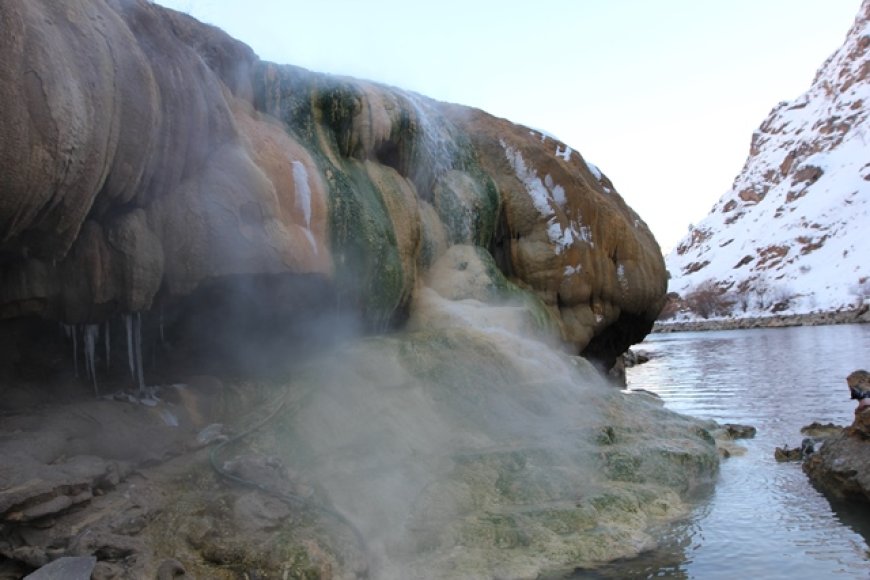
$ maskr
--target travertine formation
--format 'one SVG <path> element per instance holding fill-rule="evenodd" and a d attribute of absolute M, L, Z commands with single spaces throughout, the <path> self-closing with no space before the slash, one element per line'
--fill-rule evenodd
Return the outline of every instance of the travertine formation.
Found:
<path fill-rule="evenodd" d="M 13 1 L 0 5 L 0 103 L 0 163 L 4 168 L 0 194 L 0 320 L 29 314 L 76 324 L 96 324 L 123 314 L 149 313 L 222 278 L 255 275 L 314 275 L 335 293 L 337 302 L 357 312 L 371 329 L 385 329 L 404 320 L 423 274 L 453 244 L 473 245 L 489 253 L 519 291 L 539 299 L 567 342 L 606 364 L 647 332 L 662 305 L 666 275 L 658 246 L 647 228 L 600 173 L 562 142 L 474 109 L 440 103 L 393 88 L 260 61 L 249 48 L 215 28 L 141 0 Z"/>
<path fill-rule="evenodd" d="M 719 467 L 710 425 L 670 412 L 656 402 L 615 390 L 581 354 L 605 366 L 649 331 L 665 297 L 666 275 L 658 246 L 644 223 L 619 197 L 609 180 L 561 141 L 476 110 L 438 102 L 381 85 L 262 62 L 244 45 L 213 28 L 142 0 L 3 0 L 0 11 L 0 414 L 0 577 L 19 577 L 40 567 L 87 565 L 95 578 L 356 578 L 465 578 L 526 577 L 633 556 L 656 545 L 651 527 L 686 515 L 686 495 L 710 484 Z M 218 367 L 232 358 L 243 363 L 228 374 Z"/>

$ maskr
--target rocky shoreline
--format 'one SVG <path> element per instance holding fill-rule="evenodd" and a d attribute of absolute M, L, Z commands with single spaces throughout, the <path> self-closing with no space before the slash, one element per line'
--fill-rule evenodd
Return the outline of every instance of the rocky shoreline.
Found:
<path fill-rule="evenodd" d="M 773 328 L 797 326 L 816 326 L 840 324 L 870 323 L 870 312 L 865 307 L 860 309 L 825 312 L 816 312 L 804 314 L 776 315 L 760 317 L 730 318 L 686 321 L 656 321 L 652 333 L 660 333 L 706 331 L 760 328 Z"/>
<path fill-rule="evenodd" d="M 804 472 L 815 487 L 831 499 L 838 501 L 847 501 L 864 504 L 870 502 L 870 447 L 870 405 L 864 404 L 870 392 L 870 374 L 861 369 L 850 374 L 847 379 L 852 399 L 859 399 L 859 404 L 855 410 L 854 419 L 850 426 L 842 426 L 831 423 L 823 424 L 815 422 L 802 428 L 800 432 L 804 437 L 799 446 L 776 447 L 774 457 L 778 462 L 800 461 Z"/>

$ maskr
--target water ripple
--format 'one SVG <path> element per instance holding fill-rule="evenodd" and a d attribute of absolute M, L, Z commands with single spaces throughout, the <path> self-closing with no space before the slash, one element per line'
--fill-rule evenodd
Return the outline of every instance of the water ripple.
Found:
<path fill-rule="evenodd" d="M 801 444 L 800 428 L 814 421 L 849 424 L 855 404 L 848 397 L 844 376 L 864 364 L 870 348 L 870 326 L 841 326 L 654 335 L 638 349 L 651 353 L 652 361 L 629 370 L 629 388 L 643 388 L 659 394 L 671 410 L 703 418 L 752 425 L 759 429 L 755 439 L 742 442 L 748 453 L 724 461 L 715 492 L 698 506 L 691 519 L 662 533 L 663 548 L 636 561 L 615 565 L 601 572 L 600 578 L 767 578 L 870 578 L 867 538 L 870 532 L 870 514 L 852 509 L 834 509 L 828 500 L 810 485 L 799 464 L 778 464 L 773 458 L 774 447 Z"/>

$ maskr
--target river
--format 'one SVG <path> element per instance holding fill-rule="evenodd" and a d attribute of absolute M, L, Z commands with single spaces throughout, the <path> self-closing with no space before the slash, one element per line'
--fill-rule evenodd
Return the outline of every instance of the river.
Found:
<path fill-rule="evenodd" d="M 752 425 L 758 429 L 755 439 L 741 441 L 747 454 L 723 460 L 715 490 L 700 499 L 689 520 L 662 532 L 662 549 L 634 560 L 616 564 L 594 575 L 601 578 L 756 578 L 763 579 L 870 578 L 870 511 L 852 506 L 835 506 L 811 486 L 798 463 L 777 463 L 773 458 L 775 446 L 801 444 L 800 428 L 815 421 L 851 424 L 855 402 L 850 400 L 844 377 L 854 370 L 870 367 L 870 324 L 651 335 L 638 349 L 650 353 L 652 361 L 628 370 L 629 389 L 647 389 L 660 395 L 669 409 L 698 417 Z"/>

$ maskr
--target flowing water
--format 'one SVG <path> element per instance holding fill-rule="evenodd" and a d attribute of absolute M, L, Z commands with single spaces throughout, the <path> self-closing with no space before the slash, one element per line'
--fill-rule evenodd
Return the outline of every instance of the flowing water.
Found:
<path fill-rule="evenodd" d="M 852 421 L 855 402 L 850 400 L 844 377 L 855 369 L 870 367 L 870 324 L 651 335 L 638 349 L 650 353 L 652 361 L 629 370 L 629 388 L 650 390 L 660 395 L 669 409 L 698 417 L 756 426 L 756 438 L 739 442 L 747 448 L 746 454 L 723 460 L 715 491 L 700 500 L 689 521 L 661 533 L 665 539 L 661 550 L 633 561 L 619 563 L 594 575 L 601 578 L 659 577 L 708 579 L 725 578 L 870 578 L 870 511 L 852 506 L 835 506 L 811 486 L 798 463 L 777 463 L 773 458 L 776 446 L 801 444 L 800 428 L 815 421 L 845 425 Z"/>

